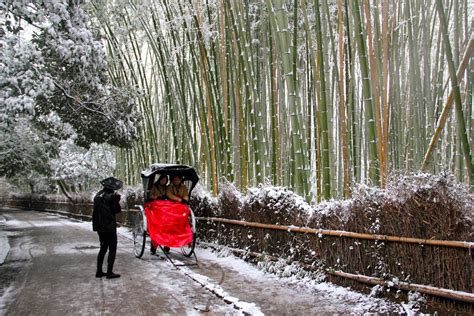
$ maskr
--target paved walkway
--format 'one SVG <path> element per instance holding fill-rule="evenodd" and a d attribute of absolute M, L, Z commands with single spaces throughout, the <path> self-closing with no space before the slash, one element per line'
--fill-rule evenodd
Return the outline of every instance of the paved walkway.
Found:
<path fill-rule="evenodd" d="M 0 211 L 1 229 L 8 237 L 11 248 L 5 261 L 0 267 L 0 314 L 4 313 L 12 315 L 39 315 L 111 314 L 115 315 L 196 314 L 210 306 L 209 311 L 216 313 L 234 313 L 235 309 L 175 269 L 171 265 L 160 260 L 138 260 L 131 254 L 131 241 L 120 235 L 115 270 L 123 276 L 118 279 L 95 278 L 95 265 L 98 248 L 98 236 L 90 230 L 85 229 L 84 224 L 55 216 L 31 211 Z"/>

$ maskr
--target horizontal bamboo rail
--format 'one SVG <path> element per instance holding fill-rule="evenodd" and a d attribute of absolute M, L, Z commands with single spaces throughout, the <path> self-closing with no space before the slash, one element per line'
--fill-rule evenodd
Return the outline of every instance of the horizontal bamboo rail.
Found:
<path fill-rule="evenodd" d="M 416 291 L 421 293 L 444 298 L 470 303 L 474 303 L 474 293 L 471 293 L 440 288 L 424 285 L 410 283 L 404 282 L 393 282 L 385 280 L 375 277 L 371 277 L 363 275 L 356 274 L 352 274 L 340 271 L 334 271 L 328 270 L 327 273 L 332 275 L 349 279 L 368 284 L 375 285 L 380 285 L 403 290 L 410 291 Z"/>
<path fill-rule="evenodd" d="M 269 229 L 300 233 L 342 237 L 393 242 L 418 244 L 423 245 L 439 246 L 470 249 L 474 247 L 474 242 L 459 241 L 439 240 L 423 239 L 407 237 L 390 236 L 386 235 L 372 234 L 350 232 L 344 231 L 319 229 L 303 227 L 289 226 L 252 222 L 212 217 L 197 217 L 197 220 L 204 221 L 209 221 L 226 224 Z"/>
<path fill-rule="evenodd" d="M 471 293 L 462 291 L 458 291 L 412 283 L 402 282 L 401 281 L 395 282 L 375 277 L 371 277 L 363 275 L 347 273 L 342 271 L 338 271 L 331 269 L 326 269 L 326 273 L 335 276 L 356 281 L 361 283 L 373 285 L 379 285 L 407 291 L 416 291 L 420 293 L 443 298 L 448 299 L 470 303 L 474 303 L 474 293 Z M 199 243 L 214 248 L 221 248 L 225 247 L 234 253 L 240 255 L 249 255 L 253 257 L 265 257 L 275 261 L 279 259 L 277 258 L 266 254 L 254 252 L 250 252 L 245 250 L 227 247 L 203 242 Z M 314 267 L 309 265 L 302 265 L 310 269 Z"/>

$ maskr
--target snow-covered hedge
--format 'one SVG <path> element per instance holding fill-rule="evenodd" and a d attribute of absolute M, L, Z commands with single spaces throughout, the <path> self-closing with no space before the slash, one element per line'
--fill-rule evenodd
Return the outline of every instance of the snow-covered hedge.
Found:
<path fill-rule="evenodd" d="M 418 174 L 392 177 L 385 190 L 362 186 L 354 187 L 352 199 L 342 201 L 329 201 L 313 206 L 306 203 L 302 198 L 285 188 L 264 186 L 249 189 L 244 195 L 231 184 L 224 184 L 217 199 L 200 194 L 195 196 L 194 207 L 197 216 L 216 217 L 263 223 L 316 228 L 429 239 L 473 241 L 472 226 L 472 215 L 474 208 L 474 196 L 465 185 L 458 183 L 452 175 L 447 174 L 437 175 Z M 298 262 L 304 266 L 341 270 L 346 272 L 379 277 L 390 280 L 399 280 L 442 287 L 457 290 L 470 291 L 472 272 L 469 264 L 471 257 L 468 249 L 440 247 L 328 236 L 293 233 L 268 229 L 199 221 L 200 239 L 254 253 L 262 253 L 291 262 Z"/>

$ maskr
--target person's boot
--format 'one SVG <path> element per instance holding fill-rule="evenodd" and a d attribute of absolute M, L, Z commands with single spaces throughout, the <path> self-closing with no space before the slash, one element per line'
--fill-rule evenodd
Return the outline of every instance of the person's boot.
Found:
<path fill-rule="evenodd" d="M 97 271 L 95 276 L 97 277 L 95 278 L 100 278 L 106 276 L 106 275 L 107 274 L 102 271 Z"/>
<path fill-rule="evenodd" d="M 108 260 L 107 265 L 107 269 L 106 278 L 109 279 L 118 278 L 121 276 L 118 274 L 112 273 L 115 259 L 116 252 L 115 254 L 115 248 L 112 248 L 109 252 Z"/>
<path fill-rule="evenodd" d="M 169 254 L 170 252 L 170 248 L 166 246 L 162 248 L 164 249 L 163 250 L 165 254 Z"/>
<path fill-rule="evenodd" d="M 109 279 L 119 278 L 120 276 L 120 274 L 116 274 L 112 272 L 108 272 L 106 275 L 106 278 Z"/>

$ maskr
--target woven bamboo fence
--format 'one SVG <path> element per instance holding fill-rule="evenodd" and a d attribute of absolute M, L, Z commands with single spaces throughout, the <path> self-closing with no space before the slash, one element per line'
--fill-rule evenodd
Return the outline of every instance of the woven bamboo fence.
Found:
<path fill-rule="evenodd" d="M 404 183 L 399 184 L 398 189 L 407 187 L 405 191 L 397 191 L 387 194 L 379 191 L 362 194 L 345 203 L 330 203 L 323 205 L 312 214 L 301 208 L 299 203 L 286 191 L 280 192 L 276 199 L 273 191 L 263 192 L 250 192 L 243 203 L 237 192 L 228 191 L 221 194 L 216 202 L 203 200 L 193 208 L 200 218 L 198 226 L 201 238 L 208 242 L 274 258 L 284 259 L 288 262 L 297 262 L 305 267 L 323 270 L 334 276 L 374 285 L 384 285 L 406 290 L 410 290 L 474 304 L 474 272 L 472 223 L 470 219 L 472 196 L 468 191 L 453 187 L 449 181 L 439 179 L 433 183 L 411 187 Z"/>

